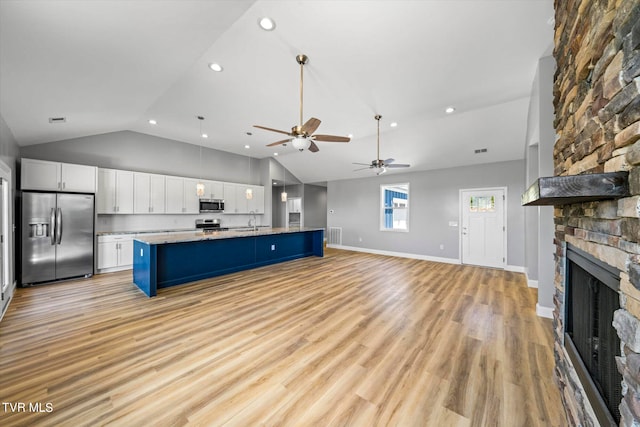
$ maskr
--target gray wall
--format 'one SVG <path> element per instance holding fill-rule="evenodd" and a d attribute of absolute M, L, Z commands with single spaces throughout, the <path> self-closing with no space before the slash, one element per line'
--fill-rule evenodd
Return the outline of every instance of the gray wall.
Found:
<path fill-rule="evenodd" d="M 272 212 L 273 213 L 272 220 L 273 227 L 286 227 L 286 203 L 281 201 L 281 194 L 286 188 L 287 198 L 296 197 L 300 197 L 304 199 L 304 188 L 302 184 L 294 184 L 290 185 L 288 184 L 285 186 L 277 186 L 273 187 L 272 201 L 273 205 Z M 288 179 L 292 179 L 290 175 Z"/>
<path fill-rule="evenodd" d="M 539 60 L 532 88 L 527 134 L 527 140 L 525 144 L 526 184 L 530 186 L 538 177 L 546 177 L 554 175 L 553 151 L 555 140 L 553 96 L 553 83 L 556 66 L 553 56 L 547 56 Z M 554 259 L 555 247 L 553 243 L 554 229 L 553 206 L 525 207 L 525 222 L 527 227 L 525 237 L 526 259 L 525 269 L 530 279 L 538 281 L 538 307 L 548 310 L 553 309 L 554 277 L 555 266 Z"/>
<path fill-rule="evenodd" d="M 507 243 L 507 265 L 524 266 L 524 221 L 523 208 L 520 204 L 520 197 L 524 190 L 523 160 L 504 162 L 439 170 L 377 176 L 359 179 L 332 181 L 328 183 L 327 222 L 328 227 L 343 227 L 343 245 L 376 250 L 390 251 L 441 258 L 459 259 L 459 227 L 448 226 L 450 221 L 460 223 L 459 212 L 459 190 L 464 189 L 507 186 L 507 224 L 508 228 Z M 409 233 L 379 231 L 379 212 L 380 184 L 410 183 L 410 208 Z"/>
<path fill-rule="evenodd" d="M 202 148 L 202 159 L 200 163 L 200 147 L 195 145 L 130 131 L 116 132 L 23 147 L 21 151 L 21 157 L 98 166 L 104 168 L 111 168 L 215 180 L 262 185 L 266 185 L 261 174 L 260 161 L 253 158 L 250 171 L 249 157 L 207 148 Z"/>
<path fill-rule="evenodd" d="M 4 163 L 12 169 L 14 186 L 16 182 L 15 176 L 16 172 L 16 162 L 20 155 L 20 149 L 15 140 L 14 136 L 1 115 L 0 116 L 0 157 Z"/>
<path fill-rule="evenodd" d="M 327 228 L 327 188 L 322 186 L 307 184 L 287 184 L 286 191 L 289 198 L 294 197 L 298 197 L 302 198 L 303 219 L 303 226 L 308 227 Z M 272 213 L 273 212 L 272 222 L 274 227 L 283 227 L 286 225 L 285 216 L 286 203 L 281 202 L 281 193 L 285 188 L 282 186 L 275 186 L 273 189 L 272 201 L 273 205 Z"/>
<path fill-rule="evenodd" d="M 304 218 L 304 226 L 308 227 L 327 228 L 327 188 L 325 187 L 315 185 L 305 184 L 304 187 L 303 206 Z"/>

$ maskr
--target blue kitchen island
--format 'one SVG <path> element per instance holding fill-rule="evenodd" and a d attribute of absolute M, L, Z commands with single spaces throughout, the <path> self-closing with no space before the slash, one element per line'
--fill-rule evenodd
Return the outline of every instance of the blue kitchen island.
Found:
<path fill-rule="evenodd" d="M 156 296 L 158 289 L 168 287 L 212 277 L 309 256 L 323 256 L 323 228 L 272 228 L 253 230 L 205 232 L 199 231 L 138 237 L 134 240 L 133 273 L 133 283 L 149 297 Z"/>

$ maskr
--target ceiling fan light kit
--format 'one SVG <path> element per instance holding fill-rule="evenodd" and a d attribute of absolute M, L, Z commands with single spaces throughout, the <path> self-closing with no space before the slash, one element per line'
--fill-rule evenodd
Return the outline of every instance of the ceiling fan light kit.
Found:
<path fill-rule="evenodd" d="M 311 140 L 308 139 L 303 137 L 297 137 L 292 140 L 292 143 L 293 147 L 300 151 L 302 151 L 309 148 L 311 144 Z"/>
<path fill-rule="evenodd" d="M 313 152 L 318 152 L 319 148 L 314 141 L 331 142 L 349 142 L 351 138 L 347 137 L 331 135 L 314 135 L 321 122 L 319 119 L 312 117 L 303 124 L 303 72 L 304 66 L 308 61 L 308 57 L 303 54 L 296 55 L 296 60 L 300 67 L 300 97 L 299 120 L 299 124 L 292 127 L 291 132 L 255 125 L 253 126 L 257 128 L 287 135 L 288 138 L 268 144 L 269 147 L 279 145 L 286 146 L 290 141 L 295 149 L 301 151 L 307 150 Z"/>

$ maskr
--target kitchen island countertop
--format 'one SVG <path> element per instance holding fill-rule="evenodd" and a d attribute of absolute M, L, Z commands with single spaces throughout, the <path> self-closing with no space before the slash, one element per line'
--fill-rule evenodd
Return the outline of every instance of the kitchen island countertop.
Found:
<path fill-rule="evenodd" d="M 147 236 L 139 235 L 135 239 L 150 245 L 193 242 L 201 241 L 225 239 L 283 234 L 292 233 L 324 230 L 321 228 L 299 227 L 291 227 L 287 228 L 259 228 L 255 230 L 249 229 L 244 229 L 206 232 L 202 231 L 196 231 L 174 232 L 163 234 L 156 234 Z"/>

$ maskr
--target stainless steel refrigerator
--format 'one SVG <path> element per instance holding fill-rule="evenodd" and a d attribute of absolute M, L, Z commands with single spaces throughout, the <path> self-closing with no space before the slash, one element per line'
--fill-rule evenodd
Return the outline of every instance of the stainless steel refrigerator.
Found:
<path fill-rule="evenodd" d="M 81 276 L 89 276 L 93 274 L 94 256 L 94 195 L 84 194 L 25 192 L 22 195 L 21 217 L 22 221 L 21 230 L 22 257 L 21 284 L 26 285 Z"/>

